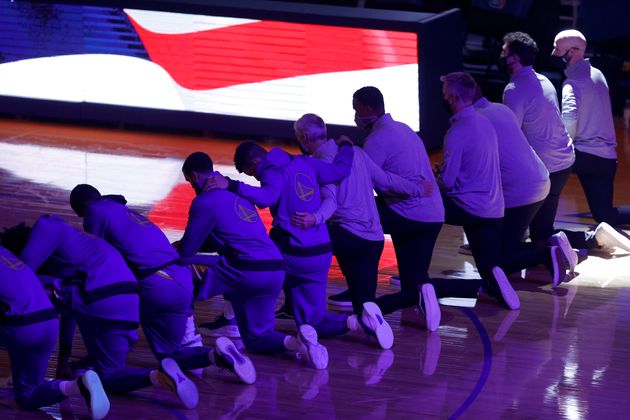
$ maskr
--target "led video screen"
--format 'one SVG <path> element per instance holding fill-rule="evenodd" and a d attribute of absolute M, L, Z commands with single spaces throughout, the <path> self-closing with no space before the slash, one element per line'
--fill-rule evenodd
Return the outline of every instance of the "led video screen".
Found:
<path fill-rule="evenodd" d="M 308 112 L 319 114 L 328 124 L 353 126 L 352 93 L 364 85 L 378 86 L 385 96 L 387 111 L 416 130 L 420 130 L 418 35 L 412 32 L 289 22 L 277 20 L 261 20 L 159 11 L 61 4 L 1 1 L 0 6 L 0 96 L 82 103 L 87 103 L 289 121 L 293 121 Z"/>

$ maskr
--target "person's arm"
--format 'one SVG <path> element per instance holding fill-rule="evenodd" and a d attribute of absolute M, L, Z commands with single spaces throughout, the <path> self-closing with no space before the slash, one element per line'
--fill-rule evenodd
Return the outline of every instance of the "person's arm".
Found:
<path fill-rule="evenodd" d="M 230 191 L 248 200 L 255 205 L 260 208 L 270 207 L 277 203 L 281 193 L 283 184 L 282 174 L 277 169 L 267 169 L 261 176 L 261 186 L 257 187 L 239 181 L 229 180 L 227 188 Z"/>
<path fill-rule="evenodd" d="M 417 183 L 412 182 L 394 173 L 384 171 L 373 162 L 369 156 L 365 156 L 365 161 L 373 184 L 379 192 L 384 192 L 388 194 L 403 197 L 416 196 L 414 197 L 429 196 L 432 192 L 432 183 L 428 180 L 421 180 Z"/>
<path fill-rule="evenodd" d="M 440 174 L 437 181 L 441 190 L 448 192 L 452 190 L 455 184 L 457 178 L 460 172 L 462 156 L 462 149 L 454 137 L 455 133 L 453 132 L 447 132 L 444 143 L 444 155 L 443 162 L 440 168 Z"/>
<path fill-rule="evenodd" d="M 571 84 L 565 83 L 562 88 L 562 107 L 561 114 L 564 125 L 571 138 L 575 138 L 577 128 L 578 112 L 578 104 L 574 88 Z"/>
<path fill-rule="evenodd" d="M 36 272 L 42 265 L 55 251 L 61 242 L 62 238 L 62 221 L 58 221 L 49 216 L 42 216 L 36 222 L 33 227 L 27 242 L 19 257 L 33 272 Z"/>
<path fill-rule="evenodd" d="M 343 140 L 339 142 L 338 151 L 333 162 L 327 162 L 314 158 L 306 159 L 314 170 L 317 176 L 317 181 L 319 185 L 339 182 L 349 176 L 351 170 L 354 153 L 354 149 L 351 142 L 348 140 Z"/>
<path fill-rule="evenodd" d="M 328 184 L 320 186 L 320 193 L 322 200 L 320 207 L 315 213 L 303 212 L 297 212 L 291 215 L 291 223 L 296 226 L 302 229 L 307 229 L 313 226 L 325 223 L 332 215 L 335 211 L 337 206 L 336 195 L 337 186 L 334 184 Z"/>
<path fill-rule="evenodd" d="M 192 203 L 189 212 L 188 220 L 183 237 L 179 242 L 177 246 L 177 251 L 181 258 L 185 258 L 193 256 L 199 251 L 216 224 L 216 215 L 210 206 L 204 206 L 202 202 L 197 198 Z"/>
<path fill-rule="evenodd" d="M 84 231 L 92 234 L 99 237 L 106 239 L 106 234 L 109 228 L 109 219 L 103 215 L 99 209 L 93 207 L 85 216 L 83 222 Z"/>

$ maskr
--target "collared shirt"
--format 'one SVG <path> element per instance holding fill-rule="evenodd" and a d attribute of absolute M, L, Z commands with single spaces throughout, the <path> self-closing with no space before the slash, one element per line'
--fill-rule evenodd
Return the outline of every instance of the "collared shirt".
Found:
<path fill-rule="evenodd" d="M 322 187 L 322 205 L 315 215 L 318 224 L 328 219 L 331 225 L 338 225 L 364 239 L 374 241 L 383 240 L 383 232 L 374 198 L 374 185 L 382 191 L 389 191 L 394 195 L 398 194 L 404 196 L 420 196 L 423 192 L 419 186 L 397 175 L 385 172 L 377 166 L 362 149 L 354 146 L 354 155 L 350 175 L 337 184 L 329 184 Z M 319 147 L 313 157 L 326 161 L 332 162 L 337 152 L 338 148 L 334 140 L 330 139 Z"/>
<path fill-rule="evenodd" d="M 508 107 L 502 104 L 489 102 L 486 98 L 481 98 L 474 103 L 474 107 L 477 111 L 490 120 L 497 134 L 503 194 L 506 208 L 512 208 L 531 204 L 545 199 L 550 189 L 549 173 L 544 164 L 529 144 L 518 124 L 516 117 Z"/>
<path fill-rule="evenodd" d="M 363 148 L 370 158 L 384 171 L 395 174 L 412 182 L 417 182 L 421 179 L 429 180 L 435 182 L 430 162 L 424 144 L 417 134 L 407 125 L 393 120 L 390 114 L 383 114 L 374 124 L 371 131 L 367 137 Z M 437 185 L 431 196 L 401 198 L 385 196 L 385 201 L 393 211 L 406 218 L 412 220 L 426 222 L 444 222 L 444 207 Z M 377 187 L 377 193 L 381 193 Z"/>
<path fill-rule="evenodd" d="M 489 218 L 499 218 L 504 216 L 504 202 L 502 189 L 497 138 L 495 131 L 490 121 L 479 113 L 471 105 L 462 109 L 451 118 L 451 126 L 445 135 L 444 144 L 444 157 L 438 180 L 441 189 L 458 205 L 467 212 L 478 217 Z"/>
<path fill-rule="evenodd" d="M 607 82 L 601 71 L 591 65 L 588 59 L 583 59 L 569 66 L 565 71 L 567 78 L 563 83 L 562 94 L 562 117 L 567 127 L 572 133 L 575 148 L 582 152 L 589 153 L 604 158 L 617 159 L 616 146 L 616 137 Z"/>
<path fill-rule="evenodd" d="M 554 87 L 546 77 L 535 72 L 532 66 L 525 66 L 513 75 L 503 92 L 503 103 L 513 111 L 528 141 L 545 165 L 551 174 L 570 167 L 575 159 L 572 141 L 564 126 L 559 110 L 557 93 Z"/>

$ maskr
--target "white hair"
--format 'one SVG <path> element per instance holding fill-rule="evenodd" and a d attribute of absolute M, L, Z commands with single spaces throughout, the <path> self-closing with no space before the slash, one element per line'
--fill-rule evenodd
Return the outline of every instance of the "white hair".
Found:
<path fill-rule="evenodd" d="M 307 136 L 309 140 L 326 139 L 327 134 L 326 129 L 325 123 L 322 118 L 315 114 L 308 113 L 304 115 L 297 120 L 294 124 L 294 129 L 297 134 L 302 134 Z"/>
<path fill-rule="evenodd" d="M 554 44 L 559 40 L 567 40 L 572 41 L 573 46 L 580 48 L 584 50 L 586 47 L 587 42 L 585 37 L 580 31 L 574 29 L 564 30 L 560 32 L 556 35 L 554 39 Z"/>

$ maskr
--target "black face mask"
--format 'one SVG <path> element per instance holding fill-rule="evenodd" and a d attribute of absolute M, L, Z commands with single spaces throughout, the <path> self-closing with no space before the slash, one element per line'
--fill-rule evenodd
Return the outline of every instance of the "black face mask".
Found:
<path fill-rule="evenodd" d="M 570 60 L 570 58 L 568 54 L 568 50 L 563 56 L 552 55 L 550 58 L 550 62 L 553 67 L 557 69 L 562 71 L 562 70 L 566 69 L 567 66 Z"/>
<path fill-rule="evenodd" d="M 300 142 L 298 142 L 298 146 L 300 150 L 303 155 L 309 155 L 309 150 Z"/>

